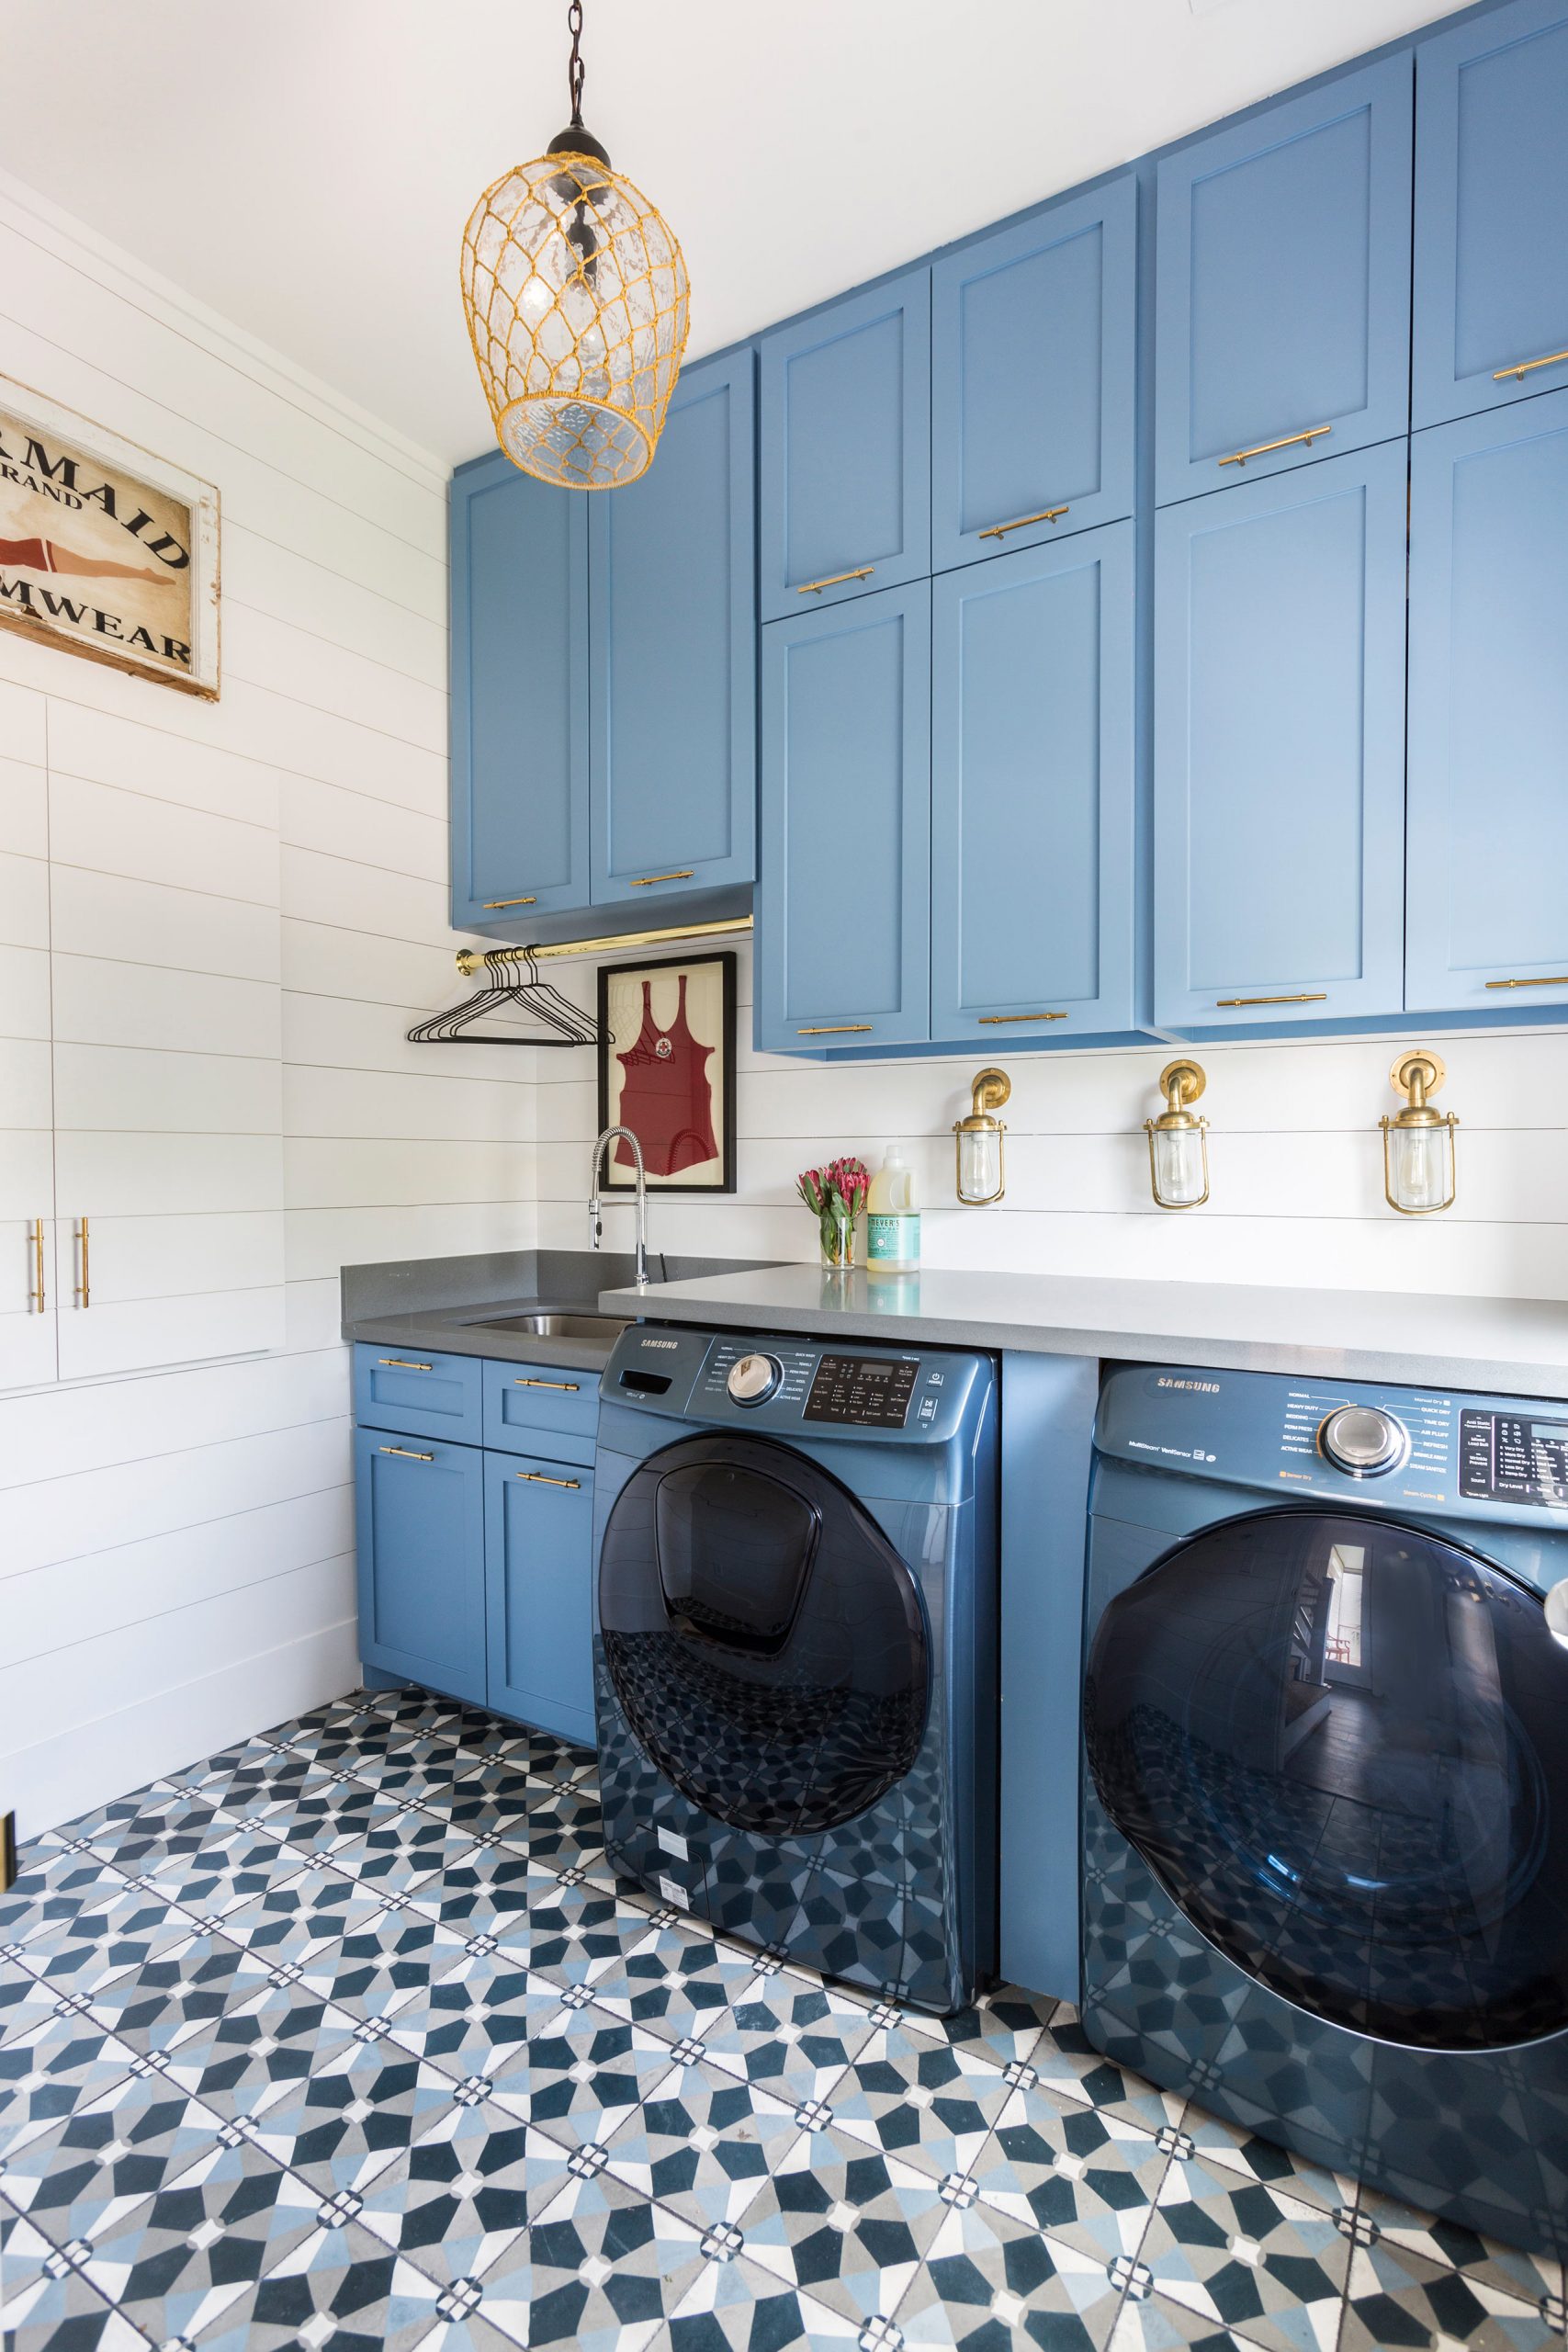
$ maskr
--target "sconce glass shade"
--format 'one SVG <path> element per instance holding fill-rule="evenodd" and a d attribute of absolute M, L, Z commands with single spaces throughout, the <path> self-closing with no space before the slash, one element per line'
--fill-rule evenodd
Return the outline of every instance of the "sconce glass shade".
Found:
<path fill-rule="evenodd" d="M 501 447 L 519 469 L 548 482 L 578 489 L 607 489 L 636 480 L 651 462 L 686 345 L 690 291 L 682 249 L 662 217 L 633 184 L 591 153 L 554 152 L 504 174 L 479 200 L 463 235 L 461 289 L 474 355 Z"/>
<path fill-rule="evenodd" d="M 977 1073 L 972 1082 L 972 1108 L 970 1115 L 954 1123 L 956 1164 L 955 1182 L 957 1197 L 964 1205 L 989 1205 L 1001 1198 L 1005 1190 L 1004 1124 L 991 1114 L 1010 1097 L 1010 1080 L 1000 1069 L 988 1069 Z"/>
<path fill-rule="evenodd" d="M 1379 1122 L 1383 1135 L 1385 1196 L 1390 1205 L 1404 1215 L 1422 1216 L 1450 1207 L 1456 1193 L 1455 1114 L 1438 1114 L 1427 1100 L 1427 1094 L 1443 1084 L 1447 1070 L 1440 1057 L 1427 1048 L 1397 1057 L 1390 1073 L 1393 1089 L 1407 1097 L 1405 1107 L 1392 1117 L 1386 1115 Z"/>
<path fill-rule="evenodd" d="M 1207 1080 L 1201 1068 L 1191 1061 L 1178 1061 L 1167 1066 L 1158 1081 L 1167 1100 L 1167 1109 L 1157 1117 L 1144 1122 L 1148 1138 L 1152 1193 L 1157 1206 L 1175 1211 L 1201 1204 L 1209 1196 L 1206 1118 L 1195 1115 L 1186 1107 L 1202 1094 Z"/>

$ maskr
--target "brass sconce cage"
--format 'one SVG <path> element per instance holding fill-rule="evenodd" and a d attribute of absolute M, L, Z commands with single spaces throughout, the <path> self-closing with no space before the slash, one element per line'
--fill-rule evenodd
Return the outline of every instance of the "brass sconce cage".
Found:
<path fill-rule="evenodd" d="M 1207 1082 L 1202 1069 L 1193 1061 L 1179 1060 L 1168 1064 L 1160 1074 L 1159 1084 L 1168 1106 L 1158 1117 L 1146 1120 L 1152 1194 L 1158 1207 L 1175 1211 L 1202 1204 L 1209 1197 L 1210 1185 L 1206 1117 L 1193 1114 L 1188 1106 L 1202 1095 Z"/>
<path fill-rule="evenodd" d="M 1385 1199 L 1401 1215 L 1420 1216 L 1437 1213 L 1452 1205 L 1456 1192 L 1455 1114 L 1438 1114 L 1427 1098 L 1444 1084 L 1447 1074 L 1443 1059 L 1431 1049 L 1418 1048 L 1398 1056 L 1389 1073 L 1393 1091 L 1407 1099 L 1400 1112 L 1379 1120 L 1383 1137 Z"/>
<path fill-rule="evenodd" d="M 1004 1124 L 991 1114 L 1005 1105 L 1010 1097 L 1010 1080 L 1001 1069 L 988 1067 L 976 1074 L 972 1082 L 971 1114 L 954 1123 L 955 1150 L 955 1188 L 958 1200 L 964 1205 L 988 1205 L 1001 1199 L 1005 1191 Z"/>

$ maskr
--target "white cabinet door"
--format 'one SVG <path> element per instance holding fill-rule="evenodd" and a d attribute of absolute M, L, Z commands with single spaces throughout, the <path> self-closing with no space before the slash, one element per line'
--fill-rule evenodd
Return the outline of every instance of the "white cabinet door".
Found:
<path fill-rule="evenodd" d="M 6 849 L 0 855 L 0 1390 L 52 1382 L 57 1371 L 50 967 L 50 919 L 46 775 L 42 758 L 41 698 L 19 695 L 5 708 L 6 756 L 0 757 L 0 804 Z M 40 717 L 36 732 L 26 724 L 29 716 Z M 11 746 L 30 756 L 9 756 Z"/>

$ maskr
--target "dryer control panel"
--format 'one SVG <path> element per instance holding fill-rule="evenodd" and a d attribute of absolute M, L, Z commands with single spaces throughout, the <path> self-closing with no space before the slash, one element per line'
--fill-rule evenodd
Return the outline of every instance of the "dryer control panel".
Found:
<path fill-rule="evenodd" d="M 995 1378 L 991 1359 L 972 1352 L 811 1341 L 786 1335 L 716 1333 L 669 1326 L 636 1326 L 621 1334 L 600 1384 L 603 1400 L 694 1421 L 767 1431 L 866 1438 L 907 1445 L 947 1442 Z"/>

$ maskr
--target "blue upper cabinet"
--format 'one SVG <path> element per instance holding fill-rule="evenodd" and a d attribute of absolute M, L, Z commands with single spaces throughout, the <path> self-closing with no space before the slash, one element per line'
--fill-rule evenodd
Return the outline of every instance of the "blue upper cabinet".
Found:
<path fill-rule="evenodd" d="M 931 283 L 932 571 L 937 571 L 1127 516 L 1134 503 L 1137 182 L 1131 175 L 993 235 L 935 265 Z"/>
<path fill-rule="evenodd" d="M 1514 6 L 1477 17 L 1423 42 L 1416 51 L 1417 107 L 1415 314 L 1412 409 L 1422 427 L 1568 384 L 1568 9 L 1562 0 L 1519 0 Z"/>
<path fill-rule="evenodd" d="M 1134 889 L 1134 525 L 1127 520 L 1055 545 L 1030 548 L 942 576 L 933 583 L 931 1030 L 937 1039 L 990 1042 L 1122 1030 L 1133 1025 Z"/>
<path fill-rule="evenodd" d="M 525 915 L 587 906 L 589 898 L 588 687 L 588 498 L 553 488 L 518 471 L 499 450 L 458 471 L 452 484 L 451 564 L 452 899 L 454 927 L 495 926 Z"/>
<path fill-rule="evenodd" d="M 1563 786 L 1568 714 L 1568 390 L 1416 435 L 1412 451 L 1407 1001 L 1412 1009 L 1478 1011 L 1519 1005 L 1555 1013 L 1568 1000 L 1568 791 Z"/>
<path fill-rule="evenodd" d="M 1158 167 L 1156 347 L 1156 494 L 1162 503 L 1404 435 L 1408 419 L 1413 65 L 1409 53 L 1391 58 L 1186 146 Z"/>
<path fill-rule="evenodd" d="M 762 339 L 761 349 L 761 616 L 766 621 L 921 578 L 930 571 L 930 270 L 923 266 L 878 288 L 851 297 Z"/>
<path fill-rule="evenodd" d="M 1156 575 L 1155 1019 L 1162 1028 L 1218 1027 L 1387 1014 L 1402 1007 L 1406 442 L 1403 440 L 1164 509 L 1157 519 Z"/>
<path fill-rule="evenodd" d="M 652 467 L 635 485 L 581 502 L 590 507 L 592 893 L 595 905 L 627 899 L 644 903 L 710 886 L 747 883 L 754 874 L 755 777 L 754 363 L 750 350 L 682 373 Z"/>
<path fill-rule="evenodd" d="M 756 1033 L 759 1047 L 795 1051 L 925 1040 L 929 1035 L 931 588 L 923 582 L 864 597 L 841 609 L 808 612 L 762 630 L 762 795 L 756 977 Z"/>

